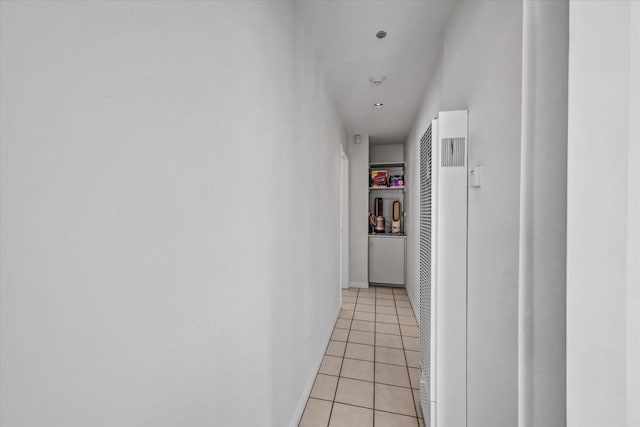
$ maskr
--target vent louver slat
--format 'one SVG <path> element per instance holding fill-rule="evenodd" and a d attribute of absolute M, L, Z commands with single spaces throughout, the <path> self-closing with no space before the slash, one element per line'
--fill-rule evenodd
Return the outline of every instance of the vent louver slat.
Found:
<path fill-rule="evenodd" d="M 431 297 L 432 225 L 432 126 L 429 127 L 420 142 L 420 344 L 420 357 L 421 379 L 420 399 L 425 421 L 430 424 L 431 398 L 430 394 L 431 388 L 430 368 L 431 362 L 430 358 L 431 354 Z"/>
<path fill-rule="evenodd" d="M 465 166 L 465 137 L 458 137 L 456 138 L 442 138 L 441 147 L 441 167 L 460 167 Z"/>

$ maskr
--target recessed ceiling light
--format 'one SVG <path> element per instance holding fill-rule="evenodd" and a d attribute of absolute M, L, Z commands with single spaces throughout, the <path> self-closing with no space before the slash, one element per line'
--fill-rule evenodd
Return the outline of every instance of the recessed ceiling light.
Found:
<path fill-rule="evenodd" d="M 379 39 L 382 39 L 386 37 L 387 36 L 387 32 L 383 30 L 381 30 L 376 33 L 376 37 Z"/>
<path fill-rule="evenodd" d="M 378 102 L 372 105 L 374 106 L 372 107 L 377 108 L 381 108 L 385 105 L 384 104 L 380 102 Z"/>
<path fill-rule="evenodd" d="M 387 76 L 373 76 L 371 77 L 370 78 L 370 83 L 375 86 L 379 86 L 380 85 L 385 81 L 386 77 Z"/>

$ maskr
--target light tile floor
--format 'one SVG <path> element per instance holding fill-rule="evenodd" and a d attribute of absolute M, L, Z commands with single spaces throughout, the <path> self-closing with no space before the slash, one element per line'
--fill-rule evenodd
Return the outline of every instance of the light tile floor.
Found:
<path fill-rule="evenodd" d="M 404 288 L 372 287 L 368 289 L 344 289 L 342 310 L 333 332 L 300 423 L 300 427 L 424 427 L 419 401 L 418 328 L 415 317 Z"/>

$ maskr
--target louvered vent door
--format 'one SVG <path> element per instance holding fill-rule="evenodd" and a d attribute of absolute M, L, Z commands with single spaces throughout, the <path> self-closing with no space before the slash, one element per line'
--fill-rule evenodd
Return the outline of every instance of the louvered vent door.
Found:
<path fill-rule="evenodd" d="M 421 372 L 420 399 L 425 421 L 430 424 L 431 416 L 431 323 L 431 298 L 432 232 L 432 126 L 429 127 L 421 139 L 420 144 L 420 364 Z"/>

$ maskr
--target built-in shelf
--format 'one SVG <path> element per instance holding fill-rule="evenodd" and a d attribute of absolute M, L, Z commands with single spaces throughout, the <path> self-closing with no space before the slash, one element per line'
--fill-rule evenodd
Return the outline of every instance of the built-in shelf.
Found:
<path fill-rule="evenodd" d="M 404 186 L 400 187 L 396 186 L 397 187 L 369 187 L 369 190 L 373 191 L 374 190 L 378 190 L 387 191 L 391 190 L 402 191 L 406 190 Z"/>
<path fill-rule="evenodd" d="M 369 283 L 383 283 L 388 285 L 405 286 L 406 282 L 406 249 L 407 237 L 404 233 L 391 233 L 393 222 L 393 203 L 400 202 L 400 230 L 405 231 L 406 215 L 404 201 L 406 193 L 406 186 L 405 175 L 406 165 L 404 161 L 387 161 L 385 162 L 370 162 L 369 167 L 369 205 L 372 213 L 384 218 L 386 233 L 375 233 L 371 232 L 368 236 L 369 276 Z M 387 172 L 387 183 L 390 183 L 391 176 L 402 176 L 402 186 L 373 186 L 372 171 L 382 170 Z M 382 212 L 376 212 L 376 199 L 382 199 L 383 205 Z"/>
<path fill-rule="evenodd" d="M 385 167 L 390 168 L 397 167 L 404 168 L 406 164 L 404 163 L 406 162 L 373 162 L 375 163 L 370 163 L 369 166 L 371 168 L 378 168 Z"/>

